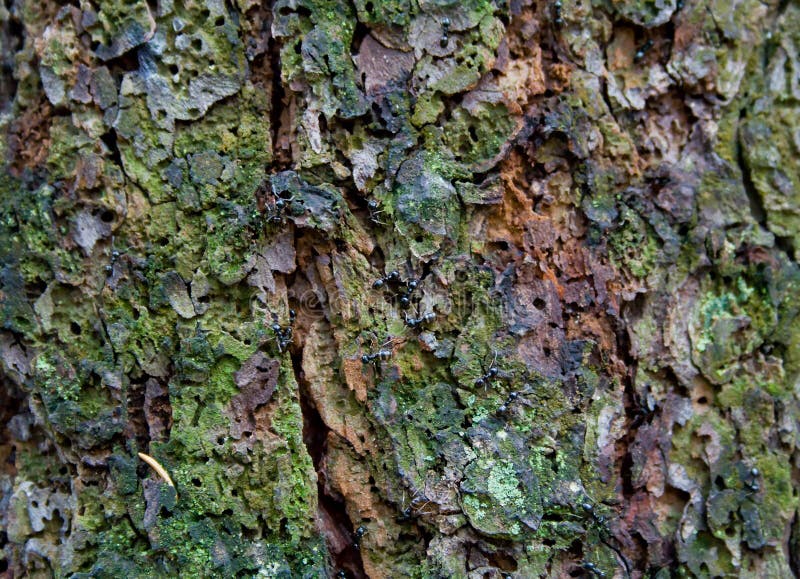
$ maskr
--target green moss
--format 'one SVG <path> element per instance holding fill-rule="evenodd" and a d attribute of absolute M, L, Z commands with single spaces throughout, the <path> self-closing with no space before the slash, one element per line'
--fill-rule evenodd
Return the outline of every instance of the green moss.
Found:
<path fill-rule="evenodd" d="M 354 2 L 357 12 L 358 20 L 370 26 L 381 25 L 403 28 L 407 26 L 411 18 L 413 18 L 418 9 L 416 4 L 408 0 L 379 0 L 375 1 L 361 0 L 355 0 Z"/>
<path fill-rule="evenodd" d="M 658 240 L 646 222 L 627 206 L 623 206 L 618 219 L 615 223 L 619 224 L 610 235 L 609 244 L 612 259 L 615 265 L 620 268 L 627 268 L 636 278 L 645 278 L 656 267 L 658 258 L 662 250 Z"/>
<path fill-rule="evenodd" d="M 303 11 L 294 11 L 295 6 L 281 1 L 274 9 L 278 15 L 273 26 L 276 37 L 287 40 L 281 48 L 281 74 L 285 84 L 307 82 L 323 113 L 329 120 L 338 115 L 347 118 L 354 118 L 366 112 L 364 99 L 356 83 L 354 66 L 350 54 L 355 18 L 350 6 L 329 0 L 305 0 L 299 4 Z"/>
<path fill-rule="evenodd" d="M 515 126 L 515 122 L 504 105 L 481 104 L 474 107 L 469 111 L 462 107 L 456 109 L 444 127 L 445 143 L 448 150 L 455 152 L 459 161 L 468 167 L 480 171 L 482 167 L 490 165 L 510 136 Z"/>
<path fill-rule="evenodd" d="M 753 353 L 774 330 L 777 320 L 775 307 L 767 292 L 767 287 L 758 281 L 761 276 L 754 271 L 755 278 L 740 277 L 733 283 L 722 286 L 714 291 L 708 291 L 695 309 L 690 327 L 693 349 L 693 359 L 710 381 L 719 384 L 730 380 L 737 368 L 740 359 Z"/>
<path fill-rule="evenodd" d="M 522 495 L 519 488 L 520 483 L 517 477 L 512 464 L 508 462 L 504 462 L 494 466 L 490 471 L 487 485 L 487 489 L 492 499 L 504 507 L 521 507 L 523 502 Z"/>

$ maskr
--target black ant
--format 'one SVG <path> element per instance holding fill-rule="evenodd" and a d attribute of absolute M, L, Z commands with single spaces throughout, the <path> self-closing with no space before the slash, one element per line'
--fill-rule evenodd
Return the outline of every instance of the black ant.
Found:
<path fill-rule="evenodd" d="M 484 387 L 490 382 L 492 378 L 496 377 L 498 373 L 498 368 L 492 366 L 484 375 L 475 380 L 475 387 Z"/>
<path fill-rule="evenodd" d="M 644 44 L 639 47 L 635 54 L 633 58 L 634 62 L 638 62 L 642 60 L 650 49 L 653 47 L 654 43 L 652 39 L 648 39 Z"/>
<path fill-rule="evenodd" d="M 521 396 L 530 392 L 529 385 L 526 384 L 524 390 L 514 391 L 510 392 L 504 403 L 498 407 L 497 411 L 501 414 L 505 414 L 509 412 L 511 405 L 518 400 L 530 406 L 530 402 L 524 400 Z"/>
<path fill-rule="evenodd" d="M 490 381 L 498 375 L 499 369 L 495 365 L 497 357 L 496 351 L 494 357 L 488 369 L 484 373 L 484 374 L 475 381 L 475 387 L 483 387 L 487 386 Z"/>
<path fill-rule="evenodd" d="M 370 353 L 364 354 L 361 356 L 361 360 L 364 365 L 372 363 L 376 364 L 383 361 L 390 359 L 393 353 L 391 349 L 386 348 L 393 343 L 391 336 L 377 351 Z"/>
<path fill-rule="evenodd" d="M 396 521 L 400 523 L 408 522 L 413 520 L 415 514 L 412 507 L 408 506 L 403 509 L 400 514 L 396 517 Z"/>
<path fill-rule="evenodd" d="M 562 0 L 555 0 L 553 5 L 554 9 L 554 25 L 561 27 L 564 23 L 562 15 Z"/>
<path fill-rule="evenodd" d="M 361 540 L 368 531 L 368 529 L 362 525 L 355 530 L 354 536 L 353 546 L 356 550 L 360 550 L 361 544 Z"/>
<path fill-rule="evenodd" d="M 111 255 L 111 259 L 109 264 L 104 267 L 106 273 L 110 275 L 113 271 L 113 267 L 120 257 L 121 253 L 117 249 L 113 249 L 115 242 L 114 236 L 112 236 L 111 243 L 112 248 Z"/>
<path fill-rule="evenodd" d="M 105 271 L 110 275 L 113 271 L 113 267 L 116 262 L 119 258 L 121 254 L 118 250 L 114 249 L 111 253 L 111 262 L 104 267 Z"/>
<path fill-rule="evenodd" d="M 412 498 L 409 506 L 405 507 L 405 496 L 404 494 L 402 504 L 403 508 L 400 514 L 396 517 L 396 521 L 401 523 L 408 522 L 421 515 L 430 514 L 422 511 L 430 504 L 430 500 L 426 499 L 419 491 L 415 491 L 413 498 Z M 421 506 L 416 506 L 421 502 Z"/>
<path fill-rule="evenodd" d="M 597 513 L 593 504 L 589 502 L 585 502 L 581 504 L 581 508 L 596 521 L 601 524 L 605 524 L 606 520 L 605 516 Z"/>
<path fill-rule="evenodd" d="M 271 327 L 271 328 L 275 335 L 278 346 L 278 352 L 283 353 L 292 342 L 293 335 L 293 331 L 292 327 L 295 321 L 296 315 L 295 310 L 291 309 L 289 311 L 289 323 L 286 327 L 282 327 L 277 321 L 277 316 L 274 316 L 274 322 Z"/>
<path fill-rule="evenodd" d="M 388 274 L 381 278 L 375 281 L 372 285 L 373 289 L 381 289 L 386 285 L 392 283 L 398 283 L 401 279 L 398 271 L 394 270 Z"/>
<path fill-rule="evenodd" d="M 587 571 L 594 576 L 602 578 L 606 576 L 604 572 L 597 567 L 597 565 L 591 562 L 584 561 L 581 566 L 583 568 Z"/>
<path fill-rule="evenodd" d="M 610 537 L 611 533 L 608 527 L 608 519 L 606 515 L 599 513 L 595 507 L 595 505 L 590 502 L 585 502 L 581 504 L 581 508 L 586 515 L 590 516 L 599 527 L 602 535 Z"/>
<path fill-rule="evenodd" d="M 429 312 L 418 318 L 415 318 L 406 316 L 405 323 L 410 328 L 416 328 L 432 323 L 436 318 L 436 314 L 433 312 Z"/>
<path fill-rule="evenodd" d="M 445 48 L 448 46 L 449 40 L 449 31 L 451 23 L 450 19 L 448 17 L 444 17 L 441 21 L 442 33 L 439 44 L 440 44 L 440 47 Z"/>
<path fill-rule="evenodd" d="M 293 197 L 285 198 L 278 196 L 275 200 L 273 204 L 267 207 L 266 221 L 270 223 L 282 224 L 285 222 L 287 210 L 294 199 Z"/>
<path fill-rule="evenodd" d="M 385 225 L 386 224 L 379 219 L 380 214 L 384 212 L 381 208 L 380 204 L 377 200 L 371 199 L 367 204 L 369 212 L 370 219 L 373 223 L 381 225 Z"/>
<path fill-rule="evenodd" d="M 372 285 L 373 289 L 381 289 L 385 287 L 389 288 L 399 296 L 399 305 L 402 309 L 406 309 L 410 306 L 413 292 L 419 287 L 419 280 L 415 278 L 410 278 L 403 281 L 398 271 L 394 270 L 385 276 L 375 281 Z"/>
<path fill-rule="evenodd" d="M 760 490 L 760 486 L 758 482 L 758 477 L 760 476 L 760 472 L 758 468 L 754 467 L 750 469 L 749 474 L 748 480 L 745 484 L 748 489 L 753 492 L 757 492 Z"/>
<path fill-rule="evenodd" d="M 276 191 L 273 185 L 272 192 L 272 196 L 274 200 L 272 204 L 265 207 L 264 211 L 263 218 L 266 223 L 283 224 L 288 216 L 293 215 L 301 215 L 305 208 L 297 210 L 295 203 L 295 199 L 294 195 L 283 196 L 289 191 Z M 300 205 L 304 202 L 299 201 Z"/>
<path fill-rule="evenodd" d="M 393 355 L 391 350 L 382 349 L 374 353 L 366 354 L 361 356 L 362 363 L 367 364 L 377 361 L 383 361 L 388 360 Z"/>

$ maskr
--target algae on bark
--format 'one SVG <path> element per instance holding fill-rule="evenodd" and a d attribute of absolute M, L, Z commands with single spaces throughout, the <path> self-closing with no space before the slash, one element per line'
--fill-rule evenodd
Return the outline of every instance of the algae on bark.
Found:
<path fill-rule="evenodd" d="M 792 2 L 665 2 L 320 0 L 55 3 L 13 0 L 0 7 L 0 153 L 0 417 L 2 568 L 17 576 L 502 577 L 789 576 L 800 572 L 800 439 L 798 251 L 800 9 Z M 150 453 L 170 474 L 177 488 L 167 485 L 136 457 Z"/>

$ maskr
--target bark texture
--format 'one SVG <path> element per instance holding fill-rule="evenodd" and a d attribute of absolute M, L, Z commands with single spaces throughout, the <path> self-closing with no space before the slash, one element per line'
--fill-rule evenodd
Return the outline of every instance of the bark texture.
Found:
<path fill-rule="evenodd" d="M 800 323 L 800 273 L 796 261 L 800 232 L 800 5 L 779 0 L 276 0 L 74 0 L 6 0 L 0 4 L 0 379 L 0 572 L 9 577 L 658 577 L 790 577 L 800 572 Z M 174 488 L 138 457 L 147 452 L 171 475 Z"/>

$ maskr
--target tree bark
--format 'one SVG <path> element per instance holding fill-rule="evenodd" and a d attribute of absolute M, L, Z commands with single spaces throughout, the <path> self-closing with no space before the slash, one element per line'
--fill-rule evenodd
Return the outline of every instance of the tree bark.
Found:
<path fill-rule="evenodd" d="M 779 0 L 541 1 L 438 0 L 106 1 L 8 0 L 0 6 L 0 150 L 4 167 L 0 180 L 0 524 L 0 573 L 8 577 L 177 577 L 791 577 L 800 574 L 800 350 L 798 250 L 800 230 L 800 6 Z"/>

